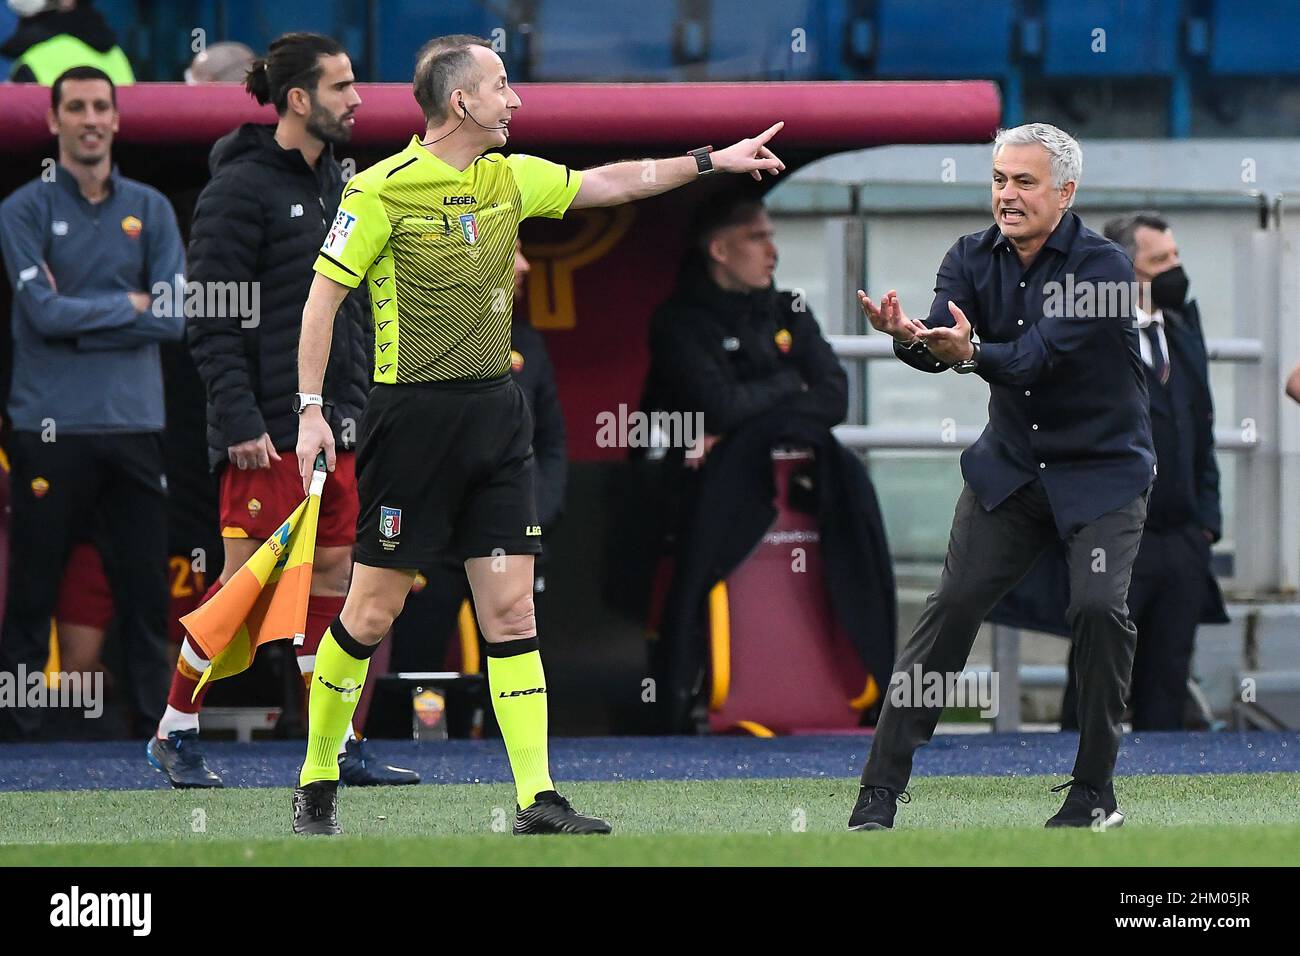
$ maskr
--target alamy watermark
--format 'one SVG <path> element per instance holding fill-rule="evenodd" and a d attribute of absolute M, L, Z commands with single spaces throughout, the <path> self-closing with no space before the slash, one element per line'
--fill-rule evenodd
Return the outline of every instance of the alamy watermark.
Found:
<path fill-rule="evenodd" d="M 28 673 L 25 665 L 19 664 L 15 673 L 0 672 L 0 709 L 45 708 L 81 709 L 87 719 L 97 719 L 102 715 L 104 704 L 104 676 L 102 672 L 57 672 L 52 683 L 47 681 L 44 670 Z"/>
<path fill-rule="evenodd" d="M 639 448 L 652 449 L 685 448 L 685 458 L 698 460 L 704 453 L 704 417 L 702 412 L 629 411 L 627 404 L 619 404 L 617 411 L 603 411 L 596 415 L 596 445 L 602 448 Z"/>
<path fill-rule="evenodd" d="M 912 707 L 939 708 L 978 708 L 981 718 L 995 718 L 999 712 L 999 674 L 994 671 L 926 672 L 918 662 L 910 671 L 895 672 L 891 677 L 888 694 L 892 706 L 902 708 Z"/>
<path fill-rule="evenodd" d="M 1135 308 L 1150 300 L 1150 282 L 1086 281 L 1076 282 L 1073 273 L 1067 273 L 1064 282 L 1051 281 L 1043 285 L 1044 302 L 1043 313 L 1045 317 L 1092 318 L 1102 317 L 1119 318 L 1132 318 L 1135 314 Z"/>
<path fill-rule="evenodd" d="M 50 926 L 58 928 L 93 928 L 116 927 L 130 929 L 135 937 L 149 936 L 151 932 L 152 894 L 148 892 L 102 892 L 82 891 L 78 885 L 73 885 L 67 892 L 54 893 L 50 899 Z"/>
<path fill-rule="evenodd" d="M 260 323 L 260 281 L 210 281 L 204 282 L 186 281 L 183 275 L 176 274 L 171 282 L 158 281 L 151 287 L 153 315 L 159 317 L 214 318 L 238 318 L 243 328 L 256 328 Z"/>

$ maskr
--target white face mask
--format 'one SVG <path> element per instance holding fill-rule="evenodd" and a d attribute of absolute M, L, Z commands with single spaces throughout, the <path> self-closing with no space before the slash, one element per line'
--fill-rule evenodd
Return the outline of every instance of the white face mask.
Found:
<path fill-rule="evenodd" d="M 7 0 L 8 5 L 12 11 L 16 13 L 19 17 L 28 17 L 44 11 L 47 6 L 51 6 L 48 0 Z"/>

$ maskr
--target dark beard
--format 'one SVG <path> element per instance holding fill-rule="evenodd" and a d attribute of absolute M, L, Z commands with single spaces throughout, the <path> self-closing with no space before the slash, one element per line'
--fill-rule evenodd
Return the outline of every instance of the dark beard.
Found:
<path fill-rule="evenodd" d="M 340 120 L 318 105 L 313 104 L 313 110 L 306 123 L 307 132 L 323 142 L 338 146 L 344 145 L 350 141 L 352 130 Z"/>

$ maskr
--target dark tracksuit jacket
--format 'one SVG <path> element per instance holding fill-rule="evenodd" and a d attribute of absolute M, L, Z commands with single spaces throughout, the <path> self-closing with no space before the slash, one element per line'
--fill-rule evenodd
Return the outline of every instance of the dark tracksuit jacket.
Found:
<path fill-rule="evenodd" d="M 660 727 L 671 732 L 689 730 L 706 655 L 698 620 L 708 589 L 747 558 L 775 517 L 770 449 L 786 442 L 815 448 L 817 465 L 809 476 L 816 491 L 827 583 L 834 611 L 868 668 L 877 675 L 886 673 L 893 656 L 897 612 L 892 570 L 879 505 L 862 463 L 834 439 L 830 432 L 847 414 L 847 376 L 810 312 L 791 293 L 769 289 L 745 295 L 720 289 L 700 268 L 686 267 L 674 295 L 657 310 L 650 323 L 651 368 L 643 401 L 645 409 L 703 413 L 706 434 L 723 436 L 698 472 L 679 468 L 684 450 L 671 449 L 667 465 L 681 482 L 679 501 L 666 507 L 676 510 L 677 545 L 674 573 L 663 612 L 656 668 L 662 679 Z"/>
<path fill-rule="evenodd" d="M 180 339 L 184 321 L 170 292 L 184 279 L 183 251 L 172 207 L 158 190 L 112 173 L 107 199 L 93 205 L 83 197 L 71 172 L 56 166 L 53 182 L 31 181 L 0 204 L 0 245 L 13 291 L 13 374 L 7 408 L 14 430 L 10 441 L 12 498 L 10 578 L 3 636 L 0 640 L 0 670 L 39 670 L 45 661 L 51 616 L 69 551 L 78 540 L 95 539 L 103 557 L 124 639 L 137 729 L 153 730 L 162 711 L 169 681 L 166 492 L 161 433 L 165 423 L 159 344 Z M 0 733 L 30 735 L 39 725 L 38 711 L 18 709 L 0 717 Z M 154 295 L 154 308 L 138 313 L 126 295 L 132 290 Z"/>
<path fill-rule="evenodd" d="M 313 170 L 299 151 L 282 149 L 274 139 L 274 126 L 244 124 L 217 142 L 209 155 L 212 177 L 198 198 L 189 245 L 190 281 L 202 283 L 259 282 L 259 313 L 255 325 L 236 316 L 189 319 L 188 338 L 193 359 L 207 389 L 209 461 L 215 470 L 228 461 L 228 447 L 268 434 L 279 453 L 296 448 L 298 420 L 291 407 L 298 388 L 297 358 L 303 308 L 314 276 L 311 266 L 335 215 L 343 187 L 342 168 L 327 146 Z M 373 366 L 373 330 L 365 291 L 354 291 L 344 300 L 336 315 L 323 392 L 338 451 L 354 451 Z"/>
<path fill-rule="evenodd" d="M 1196 302 L 1189 302 L 1183 311 L 1164 310 L 1170 374 L 1167 382 L 1161 383 L 1149 365 L 1145 367 L 1150 404 L 1153 442 L 1159 468 L 1153 487 L 1142 542 L 1134 565 L 1127 603 L 1138 630 L 1131 697 L 1135 730 L 1182 729 L 1195 632 L 1198 623 L 1229 623 L 1222 594 L 1211 570 L 1210 544 L 1203 532 L 1209 531 L 1217 541 L 1222 525 L 1218 469 L 1214 454 L 1214 417 L 1206 347 Z M 1064 613 L 1069 601 L 1069 582 L 1063 555 L 1055 549 L 1042 556 L 1023 581 L 997 605 L 989 616 L 991 622 L 1070 636 Z M 1077 728 L 1076 691 L 1072 668 L 1062 708 L 1064 728 Z"/>

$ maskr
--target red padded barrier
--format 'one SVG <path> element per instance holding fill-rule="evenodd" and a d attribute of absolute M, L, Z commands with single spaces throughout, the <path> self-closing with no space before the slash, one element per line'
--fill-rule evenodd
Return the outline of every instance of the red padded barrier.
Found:
<path fill-rule="evenodd" d="M 778 118 L 787 121 L 780 142 L 787 148 L 842 150 L 894 143 L 971 142 L 989 139 L 1000 117 L 998 87 L 991 82 L 860 82 L 672 84 L 521 84 L 516 88 L 524 104 L 512 126 L 512 140 L 529 148 L 567 146 L 677 146 L 685 142 L 724 145 L 759 131 Z M 121 122 L 120 142 L 146 144 L 210 143 L 243 121 L 274 121 L 273 109 L 257 106 L 239 85 L 191 86 L 174 83 L 145 83 L 118 91 Z M 402 143 L 424 125 L 407 84 L 361 84 L 358 88 L 363 101 L 353 139 L 360 146 Z M 40 147 L 50 140 L 45 121 L 50 91 L 30 85 L 0 84 L 0 115 L 6 120 L 0 151 L 15 152 Z"/>

